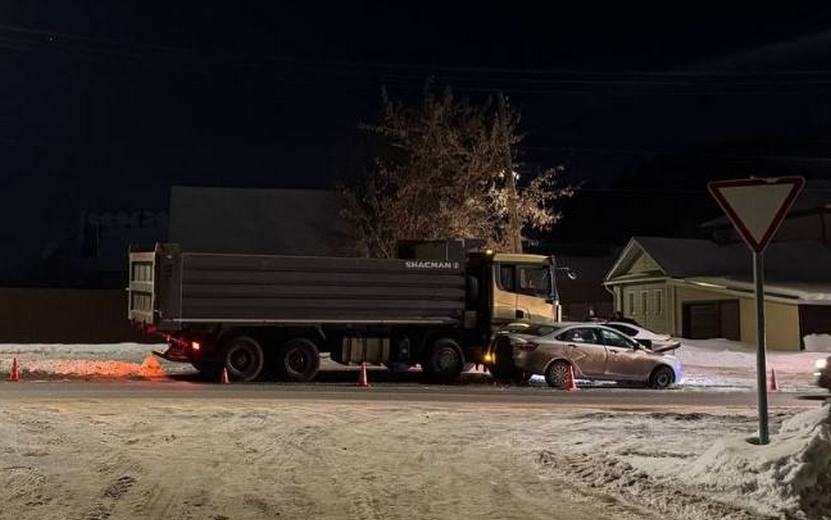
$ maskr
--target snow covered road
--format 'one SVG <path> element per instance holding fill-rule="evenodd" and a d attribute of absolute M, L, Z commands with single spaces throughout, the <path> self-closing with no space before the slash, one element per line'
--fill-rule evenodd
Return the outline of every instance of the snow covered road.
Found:
<path fill-rule="evenodd" d="M 355 388 L 355 369 L 327 370 L 315 384 L 218 385 L 199 381 L 188 366 L 160 362 L 146 356 L 154 345 L 0 345 L 0 373 L 7 371 L 11 356 L 20 359 L 25 381 L 0 386 L 0 520 L 57 519 L 207 518 L 215 520 L 275 518 L 348 518 L 665 519 L 829 519 L 830 474 L 831 424 L 827 412 L 790 419 L 803 410 L 816 414 L 826 393 L 813 386 L 810 370 L 818 352 L 770 356 L 787 391 L 771 394 L 774 445 L 755 448 L 744 441 L 755 433 L 753 355 L 745 347 L 715 345 L 693 345 L 686 351 L 686 380 L 674 390 L 658 391 L 585 383 L 578 393 L 559 392 L 540 385 L 517 387 L 498 385 L 482 372 L 466 373 L 461 385 L 423 385 L 417 372 L 394 376 L 381 369 L 370 370 L 371 389 Z"/>
<path fill-rule="evenodd" d="M 500 406 L 489 403 L 350 402 L 272 398 L 245 399 L 197 396 L 192 392 L 180 392 L 178 397 L 94 398 L 5 397 L 0 405 L 0 519 L 197 519 L 334 518 L 469 519 L 589 519 L 718 518 L 733 519 L 768 518 L 770 512 L 799 510 L 774 494 L 760 509 L 747 501 L 738 502 L 735 488 L 714 488 L 687 475 L 718 439 L 751 436 L 756 418 L 744 407 L 704 408 L 673 411 L 621 411 L 598 406 Z M 790 408 L 773 410 L 774 428 L 799 410 Z M 37 383 L 0 384 L 0 393 Z M 805 407 L 817 409 L 817 402 L 802 402 Z M 790 516 L 814 520 L 823 516 Z"/>

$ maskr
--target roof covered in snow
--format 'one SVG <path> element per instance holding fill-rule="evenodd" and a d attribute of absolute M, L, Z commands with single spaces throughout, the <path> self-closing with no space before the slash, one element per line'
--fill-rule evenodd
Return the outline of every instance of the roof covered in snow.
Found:
<path fill-rule="evenodd" d="M 743 243 L 721 246 L 711 241 L 654 237 L 633 237 L 605 278 L 607 282 L 624 281 L 634 277 L 661 276 L 673 278 L 689 278 L 744 289 L 747 284 L 752 284 L 752 255 Z M 765 253 L 765 267 L 766 281 L 769 287 L 775 286 L 796 297 L 813 298 L 831 301 L 831 249 L 816 241 L 770 243 Z M 632 273 L 636 265 L 643 265 L 642 258 L 651 260 L 655 267 L 652 271 L 646 270 L 640 273 Z"/>

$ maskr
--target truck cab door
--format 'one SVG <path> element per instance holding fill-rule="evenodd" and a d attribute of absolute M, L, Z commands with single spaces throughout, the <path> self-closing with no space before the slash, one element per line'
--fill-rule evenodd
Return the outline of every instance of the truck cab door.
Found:
<path fill-rule="evenodd" d="M 523 319 L 538 324 L 551 324 L 557 321 L 556 311 L 554 303 L 550 300 L 551 294 L 550 269 L 548 265 L 534 264 L 516 264 L 515 269 L 515 280 L 517 296 L 516 305 L 516 314 L 522 315 Z"/>
<path fill-rule="evenodd" d="M 523 319 L 517 311 L 517 295 L 515 291 L 515 266 L 512 264 L 500 264 L 493 265 L 493 324 L 499 326 Z"/>

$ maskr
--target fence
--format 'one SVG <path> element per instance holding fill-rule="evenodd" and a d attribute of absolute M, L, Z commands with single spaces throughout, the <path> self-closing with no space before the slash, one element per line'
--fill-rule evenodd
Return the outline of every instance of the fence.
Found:
<path fill-rule="evenodd" d="M 0 288 L 0 343 L 93 343 L 148 342 L 152 339 L 136 334 L 127 320 L 127 293 L 123 290 L 51 289 L 37 288 Z"/>

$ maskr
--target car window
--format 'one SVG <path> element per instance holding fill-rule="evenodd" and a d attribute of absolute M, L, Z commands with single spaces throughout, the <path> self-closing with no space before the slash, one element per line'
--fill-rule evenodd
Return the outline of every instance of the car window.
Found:
<path fill-rule="evenodd" d="M 621 332 L 631 337 L 636 336 L 638 332 L 636 329 L 623 325 L 615 323 L 616 324 L 607 324 L 608 327 L 612 328 Z"/>
<path fill-rule="evenodd" d="M 634 348 L 634 342 L 625 336 L 615 331 L 604 329 L 597 329 L 600 335 L 604 344 L 607 346 L 626 348 Z"/>
<path fill-rule="evenodd" d="M 599 344 L 598 338 L 596 336 L 595 331 L 591 328 L 573 328 L 575 329 L 570 329 L 562 333 L 557 339 L 568 342 L 579 343 L 586 343 Z"/>
<path fill-rule="evenodd" d="M 534 325 L 520 331 L 520 333 L 529 335 L 540 336 L 546 336 L 553 333 L 557 332 L 561 327 L 548 325 Z"/>

